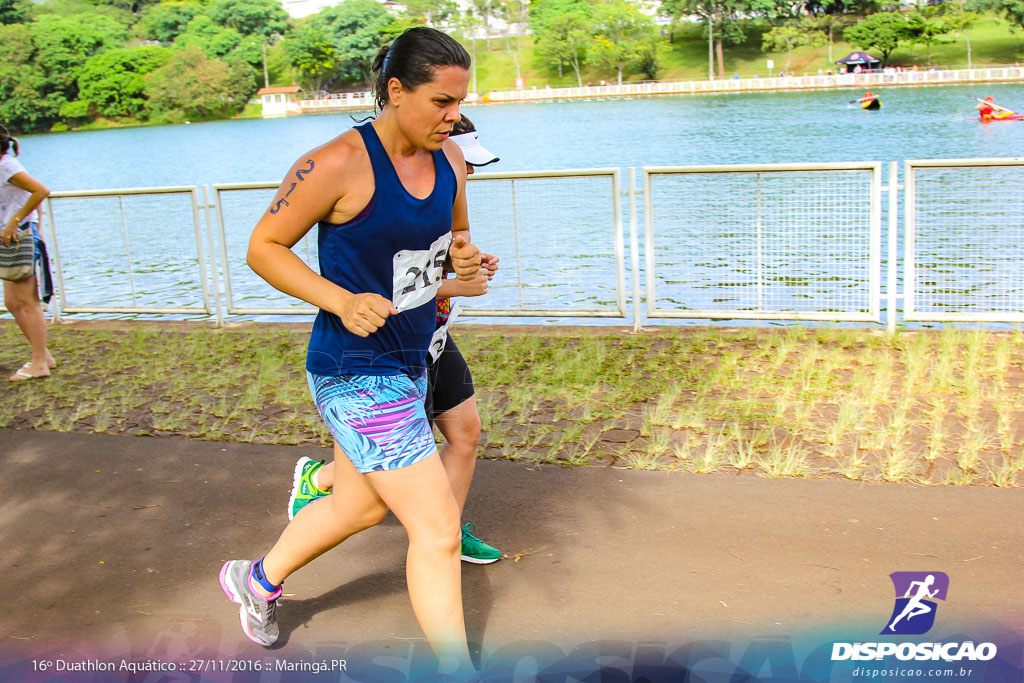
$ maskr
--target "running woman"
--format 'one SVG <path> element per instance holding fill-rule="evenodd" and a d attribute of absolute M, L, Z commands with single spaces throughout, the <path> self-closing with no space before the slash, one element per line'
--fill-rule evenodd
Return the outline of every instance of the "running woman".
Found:
<path fill-rule="evenodd" d="M 436 328 L 428 357 L 428 382 L 426 409 L 429 420 L 436 423 L 445 439 L 440 455 L 458 505 L 461 519 L 475 467 L 481 426 L 471 373 L 465 360 L 448 331 L 452 318 L 451 297 L 478 296 L 486 294 L 488 283 L 497 269 L 498 257 L 482 254 L 481 268 L 476 279 L 471 282 L 454 279 L 445 279 L 438 290 Z M 289 519 L 314 500 L 328 496 L 334 484 L 334 464 L 303 457 L 296 464 L 292 490 L 288 506 Z M 474 174 L 474 168 L 496 162 L 500 159 L 481 145 L 476 128 L 466 116 L 453 126 L 450 139 L 459 145 L 465 157 L 467 174 Z M 490 564 L 501 559 L 501 551 L 477 538 L 473 533 L 477 526 L 471 521 L 466 521 L 462 527 L 461 560 L 476 564 Z"/>
<path fill-rule="evenodd" d="M 430 646 L 446 671 L 471 672 L 461 594 L 458 507 L 433 440 L 422 402 L 426 389 L 425 357 L 434 330 L 435 298 L 447 254 L 458 279 L 473 280 L 480 269 L 479 251 L 469 241 L 464 159 L 458 146 L 448 139 L 468 89 L 470 58 L 466 50 L 443 32 L 414 26 L 379 51 L 373 63 L 373 88 L 380 115 L 298 158 L 251 236 L 247 261 L 270 284 L 319 308 L 309 345 L 306 366 L 311 394 L 335 441 L 335 486 L 346 493 L 304 510 L 291 521 L 269 552 L 258 561 L 231 560 L 219 572 L 222 589 L 239 608 L 243 632 L 254 642 L 269 647 L 279 638 L 275 605 L 287 576 L 354 534 L 378 523 L 390 508 L 408 533 L 407 583 L 413 610 Z M 290 248 L 317 223 L 321 276 L 308 267 Z"/>

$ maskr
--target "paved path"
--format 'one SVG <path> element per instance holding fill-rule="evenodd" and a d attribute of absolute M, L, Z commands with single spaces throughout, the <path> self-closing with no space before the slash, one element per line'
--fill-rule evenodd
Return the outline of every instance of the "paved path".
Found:
<path fill-rule="evenodd" d="M 463 566 L 468 633 L 487 657 L 534 653 L 542 665 L 574 650 L 587 660 L 598 643 L 621 659 L 643 659 L 644 647 L 661 650 L 707 642 L 826 642 L 825 630 L 845 629 L 847 639 L 874 641 L 893 608 L 892 571 L 946 571 L 951 587 L 930 637 L 977 628 L 1005 639 L 1005 652 L 1020 672 L 1024 624 L 1024 489 L 939 487 L 577 468 L 480 460 L 466 516 L 478 524 L 479 535 L 511 556 L 488 567 Z M 424 648 L 404 587 L 404 532 L 392 517 L 291 576 L 279 612 L 282 640 L 270 653 L 246 641 L 215 577 L 225 559 L 259 557 L 286 524 L 284 509 L 295 459 L 330 454 L 326 449 L 243 445 L 167 439 L 0 430 L 0 526 L 4 543 L 0 563 L 5 597 L 0 616 L 0 681 L 19 680 L 27 657 L 154 660 L 340 657 L 357 666 L 361 652 L 387 650 L 395 657 L 373 666 L 397 666 Z M 366 674 L 353 680 L 391 680 Z"/>

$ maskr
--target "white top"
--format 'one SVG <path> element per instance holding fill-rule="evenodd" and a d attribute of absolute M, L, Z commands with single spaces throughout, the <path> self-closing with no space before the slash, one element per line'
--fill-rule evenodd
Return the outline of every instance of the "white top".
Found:
<path fill-rule="evenodd" d="M 10 184 L 9 179 L 15 174 L 25 172 L 25 168 L 13 154 L 8 153 L 0 157 L 0 231 L 5 227 L 10 218 L 20 210 L 31 196 L 30 192 Z M 38 212 L 34 210 L 21 223 L 28 221 L 38 222 Z"/>

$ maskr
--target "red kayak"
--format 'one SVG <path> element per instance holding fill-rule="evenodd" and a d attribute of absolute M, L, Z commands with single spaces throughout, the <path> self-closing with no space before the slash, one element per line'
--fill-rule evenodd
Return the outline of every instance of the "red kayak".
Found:
<path fill-rule="evenodd" d="M 1024 119 L 1024 114 L 1013 114 L 1008 116 L 1000 117 L 992 117 L 988 118 L 974 117 L 967 120 L 989 122 L 1002 121 L 1019 120 Z"/>

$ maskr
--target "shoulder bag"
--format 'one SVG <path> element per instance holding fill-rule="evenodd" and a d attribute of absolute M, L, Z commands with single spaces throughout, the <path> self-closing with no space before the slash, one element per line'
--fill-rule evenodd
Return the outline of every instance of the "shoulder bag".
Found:
<path fill-rule="evenodd" d="M 0 242 L 0 279 L 15 282 L 27 279 L 34 274 L 34 257 L 35 249 L 33 233 L 27 229 L 19 231 L 18 241 L 5 246 Z"/>

